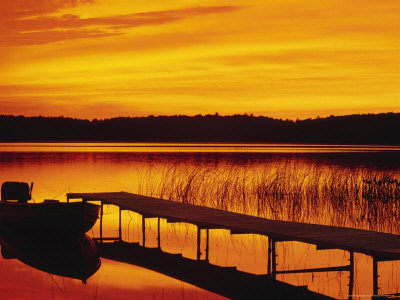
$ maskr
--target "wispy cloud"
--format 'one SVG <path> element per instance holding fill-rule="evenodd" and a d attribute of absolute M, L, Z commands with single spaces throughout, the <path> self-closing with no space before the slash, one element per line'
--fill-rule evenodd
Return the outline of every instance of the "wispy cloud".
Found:
<path fill-rule="evenodd" d="M 98 30 L 87 30 L 83 29 L 81 30 L 51 30 L 47 31 L 27 32 L 28 33 L 23 32 L 16 34 L 11 33 L 7 34 L 3 34 L 2 40 L 0 40 L 0 46 L 19 46 L 41 44 L 45 44 L 49 43 L 82 38 L 88 38 L 103 37 L 112 35 L 116 35 L 113 33 L 108 33 L 104 31 Z"/>
<path fill-rule="evenodd" d="M 0 16 L 2 20 L 9 19 L 16 19 L 47 14 L 56 12 L 61 9 L 73 7 L 83 4 L 90 3 L 94 3 L 94 0 L 14 0 L 10 1 L 0 1 Z"/>
<path fill-rule="evenodd" d="M 13 46 L 37 44 L 44 44 L 58 41 L 82 38 L 90 38 L 117 35 L 121 34 L 121 29 L 126 28 L 130 28 L 147 25 L 160 25 L 186 19 L 192 17 L 210 14 L 217 14 L 231 12 L 241 9 L 237 6 L 209 6 L 207 7 L 196 7 L 173 10 L 158 11 L 119 15 L 94 18 L 82 18 L 78 15 L 66 14 L 59 16 L 53 16 L 43 15 L 27 18 L 22 18 L 22 16 L 35 13 L 29 10 L 18 9 L 14 13 L 14 18 L 10 19 L 10 15 L 0 23 L 0 32 L 3 37 L 0 41 L 0 46 Z M 76 5 L 78 1 L 66 1 L 66 3 L 61 3 L 57 6 L 45 7 L 37 10 L 37 13 L 51 12 L 68 5 Z M 5 7 L 10 11 L 10 7 Z"/>

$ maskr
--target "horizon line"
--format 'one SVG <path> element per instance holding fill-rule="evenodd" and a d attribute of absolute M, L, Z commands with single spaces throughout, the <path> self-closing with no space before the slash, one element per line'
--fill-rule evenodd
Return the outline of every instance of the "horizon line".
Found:
<path fill-rule="evenodd" d="M 122 118 L 126 119 L 143 118 L 148 118 L 171 117 L 206 117 L 210 116 L 221 117 L 225 117 L 244 116 L 257 118 L 259 117 L 272 119 L 276 120 L 291 121 L 295 122 L 299 121 L 312 120 L 323 119 L 335 117 L 361 116 L 372 115 L 398 114 L 400 114 L 400 112 L 388 111 L 389 112 L 371 113 L 354 113 L 350 114 L 336 115 L 332 114 L 328 116 L 319 116 L 304 118 L 295 118 L 297 119 L 289 118 L 284 118 L 274 117 L 266 115 L 258 115 L 251 113 L 244 113 L 226 114 L 226 115 L 216 112 L 213 114 L 209 113 L 207 114 L 185 115 L 187 114 L 164 115 L 156 115 L 150 114 L 146 116 L 119 116 L 104 118 L 84 118 L 68 116 L 61 115 L 57 116 L 34 115 L 30 116 L 19 114 L 21 115 L 13 114 L 0 114 L 0 117 L 14 117 L 37 118 L 59 118 L 79 120 L 95 121 L 100 121 L 116 119 Z"/>

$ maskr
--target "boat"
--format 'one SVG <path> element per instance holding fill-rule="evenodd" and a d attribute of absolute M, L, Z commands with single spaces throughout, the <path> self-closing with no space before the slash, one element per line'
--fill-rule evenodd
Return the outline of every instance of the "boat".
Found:
<path fill-rule="evenodd" d="M 45 200 L 40 203 L 34 203 L 28 202 L 31 198 L 33 183 L 30 187 L 26 182 L 3 182 L 1 189 L 0 214 L 0 223 L 7 226 L 28 231 L 53 232 L 68 234 L 74 234 L 85 233 L 91 229 L 98 219 L 99 215 L 100 206 L 87 202 L 60 202 L 57 200 Z"/>
<path fill-rule="evenodd" d="M 0 225 L 0 236 L 1 254 L 4 259 L 16 259 L 29 266 L 50 274 L 81 280 L 84 283 L 101 267 L 101 262 L 96 244 L 91 238 L 84 234 L 72 235 L 61 235 L 53 234 L 45 235 L 36 233 L 32 235 L 24 230 L 17 230 L 4 227 Z"/>

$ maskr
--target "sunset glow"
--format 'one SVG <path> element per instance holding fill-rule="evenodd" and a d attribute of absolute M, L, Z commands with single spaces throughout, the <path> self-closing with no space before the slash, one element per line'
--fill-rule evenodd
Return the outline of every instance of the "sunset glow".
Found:
<path fill-rule="evenodd" d="M 218 113 L 223 114 L 247 113 L 282 118 L 299 118 L 356 113 L 400 112 L 400 27 L 399 23 L 400 5 L 399 0 L 303 1 L 208 1 L 46 0 L 15 0 L 0 2 L 0 114 L 60 116 L 87 118 L 104 118 L 120 116 L 133 116 Z"/>

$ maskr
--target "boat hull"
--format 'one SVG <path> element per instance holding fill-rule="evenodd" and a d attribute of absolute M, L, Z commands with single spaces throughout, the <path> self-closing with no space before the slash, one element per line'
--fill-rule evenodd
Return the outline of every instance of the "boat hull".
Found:
<path fill-rule="evenodd" d="M 75 234 L 85 233 L 91 229 L 98 219 L 100 206 L 86 202 L 60 203 L 61 202 L 41 203 L 18 203 L 0 202 L 0 222 L 11 227 L 30 231 L 49 232 L 55 232 Z"/>

